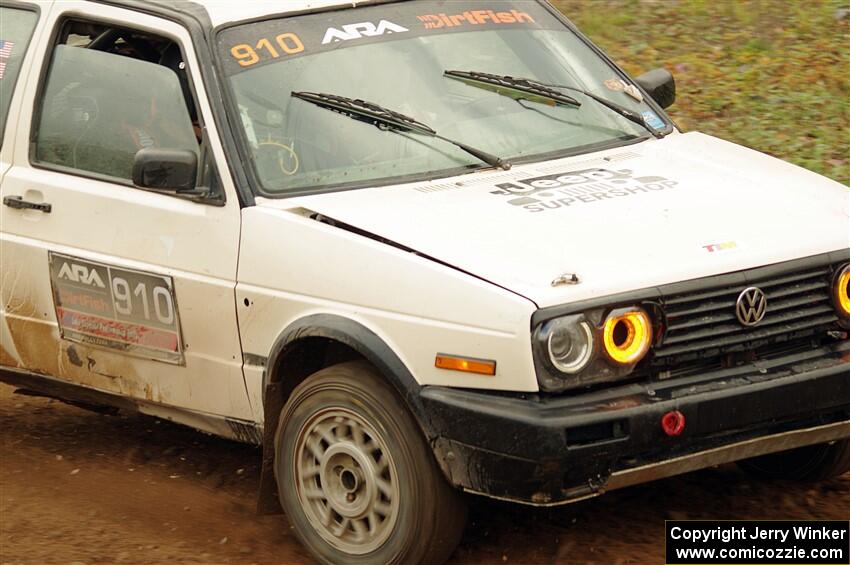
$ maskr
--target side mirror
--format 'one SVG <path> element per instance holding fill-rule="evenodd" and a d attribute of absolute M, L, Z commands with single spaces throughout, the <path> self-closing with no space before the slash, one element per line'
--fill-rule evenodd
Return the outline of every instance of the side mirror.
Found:
<path fill-rule="evenodd" d="M 663 68 L 659 68 L 647 72 L 637 77 L 635 80 L 662 108 L 666 108 L 670 106 L 675 102 L 676 94 L 676 88 L 674 78 L 670 72 Z"/>
<path fill-rule="evenodd" d="M 132 181 L 138 187 L 164 191 L 187 192 L 195 190 L 198 168 L 198 157 L 196 153 L 190 150 L 145 148 L 140 150 L 135 154 L 132 172 Z"/>

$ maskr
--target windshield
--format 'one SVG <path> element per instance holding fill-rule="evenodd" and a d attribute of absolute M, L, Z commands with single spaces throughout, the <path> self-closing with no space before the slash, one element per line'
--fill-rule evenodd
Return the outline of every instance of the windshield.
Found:
<path fill-rule="evenodd" d="M 516 99 L 445 76 L 447 70 L 473 71 L 518 77 L 585 90 L 641 114 L 652 128 L 661 130 L 668 126 L 621 75 L 536 0 L 481 2 L 431 0 L 386 4 L 263 21 L 225 29 L 218 37 L 219 52 L 233 96 L 256 176 L 264 195 L 286 195 L 346 186 L 366 186 L 402 179 L 432 178 L 489 166 L 442 138 L 383 130 L 292 96 L 292 91 L 314 92 L 365 100 L 416 119 L 448 138 L 507 160 L 531 160 L 649 135 L 645 128 L 578 94 L 581 105 L 556 105 L 532 98 Z"/>

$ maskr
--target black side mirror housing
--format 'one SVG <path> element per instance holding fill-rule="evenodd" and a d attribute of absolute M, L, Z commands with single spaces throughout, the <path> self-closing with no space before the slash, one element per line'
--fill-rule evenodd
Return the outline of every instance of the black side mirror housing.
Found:
<path fill-rule="evenodd" d="M 676 96 L 676 89 L 674 77 L 670 72 L 663 68 L 659 68 L 647 72 L 637 77 L 635 80 L 662 108 L 666 108 L 670 106 L 675 102 Z"/>
<path fill-rule="evenodd" d="M 132 173 L 133 183 L 138 187 L 164 191 L 171 191 L 179 193 L 195 190 L 198 171 L 198 155 L 191 150 L 175 149 L 145 148 L 138 151 L 134 158 Z"/>

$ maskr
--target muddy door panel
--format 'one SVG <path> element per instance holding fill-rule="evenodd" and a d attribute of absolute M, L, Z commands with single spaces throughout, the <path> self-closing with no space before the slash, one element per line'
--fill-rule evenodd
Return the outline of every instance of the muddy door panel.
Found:
<path fill-rule="evenodd" d="M 27 80 L 34 56 L 33 49 L 29 48 L 33 37 L 37 37 L 45 27 L 37 23 L 46 16 L 33 5 L 22 5 L 17 7 L 0 7 L 0 19 L 5 24 L 0 35 L 0 64 L 4 91 L 0 97 L 0 179 L 0 200 L 7 196 L 3 182 L 5 174 L 11 166 L 19 119 L 22 94 Z M 17 356 L 6 321 L 6 301 L 0 301 L 0 365 L 11 365 L 16 363 Z M 6 294 L 3 290 L 6 286 L 14 284 L 14 271 L 8 258 L 0 251 L 0 295 Z M 0 233 L 4 228 L 4 223 L 0 220 Z"/>
<path fill-rule="evenodd" d="M 135 152 L 146 147 L 195 151 L 211 156 L 220 169 L 225 162 L 212 125 L 200 142 L 196 137 L 176 72 L 162 65 L 109 52 L 53 43 L 44 33 L 39 66 L 54 62 L 41 85 L 27 84 L 21 122 L 33 123 L 33 147 L 28 147 L 29 132 L 18 137 L 14 162 L 3 180 L 3 194 L 50 207 L 38 209 L 2 207 L 3 301 L 6 325 L 2 363 L 96 389 L 199 412 L 250 420 L 251 412 L 243 380 L 234 299 L 240 219 L 238 201 L 224 174 L 220 199 L 215 205 L 133 186 L 130 170 Z M 196 66 L 187 32 L 175 23 L 113 7 L 77 2 L 56 3 L 49 15 L 51 28 L 66 26 L 83 16 L 96 22 L 125 21 L 139 28 L 134 35 L 179 38 L 189 70 Z M 71 34 L 102 32 L 105 28 L 87 24 L 69 30 Z M 210 107 L 199 98 L 201 120 Z"/>

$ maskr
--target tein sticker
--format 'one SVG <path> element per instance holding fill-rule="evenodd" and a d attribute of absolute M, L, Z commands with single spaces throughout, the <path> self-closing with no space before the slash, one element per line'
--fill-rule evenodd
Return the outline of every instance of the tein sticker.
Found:
<path fill-rule="evenodd" d="M 117 350 L 127 354 L 182 365 L 184 361 L 179 319 L 174 294 L 174 285 L 171 277 L 116 267 L 51 252 L 49 256 L 51 282 L 60 334 L 65 340 Z"/>

